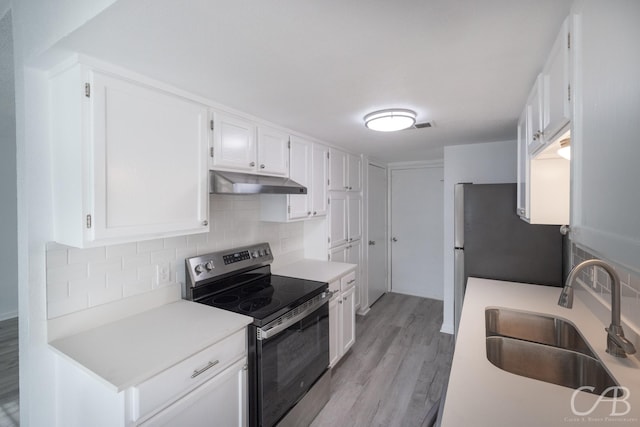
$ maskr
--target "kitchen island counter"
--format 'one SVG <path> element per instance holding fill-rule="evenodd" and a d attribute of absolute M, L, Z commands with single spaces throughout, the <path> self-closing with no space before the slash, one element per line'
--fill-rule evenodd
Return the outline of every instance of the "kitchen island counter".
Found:
<path fill-rule="evenodd" d="M 606 353 L 606 325 L 587 308 L 584 296 L 587 291 L 577 289 L 572 310 L 557 306 L 560 288 L 522 284 L 469 277 L 442 418 L 442 427 L 474 426 L 479 427 L 514 426 L 525 427 L 581 425 L 637 425 L 640 419 L 640 363 L 635 354 L 624 359 L 614 357 Z M 502 370 L 487 360 L 486 353 L 485 308 L 499 307 L 546 314 L 566 319 L 575 325 L 604 364 L 621 386 L 628 388 L 630 393 L 618 401 L 616 406 L 606 399 L 599 402 L 600 396 L 584 392 L 576 392 L 572 389 L 516 375 Z M 626 325 L 625 330 L 631 336 L 629 329 Z"/>

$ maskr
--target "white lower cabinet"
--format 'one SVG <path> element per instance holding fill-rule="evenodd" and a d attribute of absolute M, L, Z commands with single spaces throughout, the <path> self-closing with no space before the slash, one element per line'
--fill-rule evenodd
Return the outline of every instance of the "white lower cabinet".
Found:
<path fill-rule="evenodd" d="M 241 359 L 208 381 L 148 419 L 136 425 L 143 427 L 180 426 L 200 427 L 211 426 L 213 419 L 215 425 L 234 427 L 247 426 L 247 391 L 246 386 L 247 380 L 246 359 Z"/>
<path fill-rule="evenodd" d="M 329 290 L 335 292 L 329 303 L 330 345 L 330 367 L 334 367 L 337 363 L 355 343 L 355 302 L 356 280 L 355 271 L 351 271 L 340 278 L 329 284 Z"/>
<path fill-rule="evenodd" d="M 197 427 L 211 425 L 212 420 L 216 419 L 216 425 L 233 426 L 247 426 L 247 370 L 246 331 L 242 330 L 232 335 L 136 386 L 127 390 L 128 398 L 128 426 L 138 426 L 151 427 L 183 425 Z"/>

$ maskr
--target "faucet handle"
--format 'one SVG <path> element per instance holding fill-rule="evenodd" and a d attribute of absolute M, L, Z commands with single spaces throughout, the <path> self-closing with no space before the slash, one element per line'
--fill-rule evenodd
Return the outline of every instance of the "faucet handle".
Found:
<path fill-rule="evenodd" d="M 605 329 L 608 335 L 607 338 L 607 352 L 617 357 L 626 357 L 627 354 L 633 354 L 637 352 L 634 346 L 625 336 L 621 326 L 612 325 Z"/>

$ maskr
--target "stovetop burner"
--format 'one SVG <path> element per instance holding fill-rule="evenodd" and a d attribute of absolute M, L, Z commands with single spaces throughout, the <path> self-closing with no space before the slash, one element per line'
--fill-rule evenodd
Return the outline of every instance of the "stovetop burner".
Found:
<path fill-rule="evenodd" d="M 324 283 L 276 275 L 271 275 L 269 263 L 273 260 L 268 242 L 236 249 L 198 256 L 185 260 L 187 272 L 187 299 L 226 310 L 254 317 L 254 325 L 261 326 L 289 311 L 327 289 L 328 285 Z"/>

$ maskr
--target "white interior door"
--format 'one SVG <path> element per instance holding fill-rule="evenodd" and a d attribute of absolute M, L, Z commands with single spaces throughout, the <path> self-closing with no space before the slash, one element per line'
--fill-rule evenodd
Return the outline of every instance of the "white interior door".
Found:
<path fill-rule="evenodd" d="M 369 240 L 368 245 L 368 304 L 371 305 L 385 293 L 388 291 L 387 254 L 388 243 L 387 232 L 387 170 L 381 167 L 369 164 L 368 167 L 368 222 L 368 236 Z"/>
<path fill-rule="evenodd" d="M 411 169 L 391 170 L 391 233 L 392 239 L 391 288 L 395 292 L 443 300 L 443 237 L 444 233 L 443 218 L 443 167 L 424 167 Z"/>

